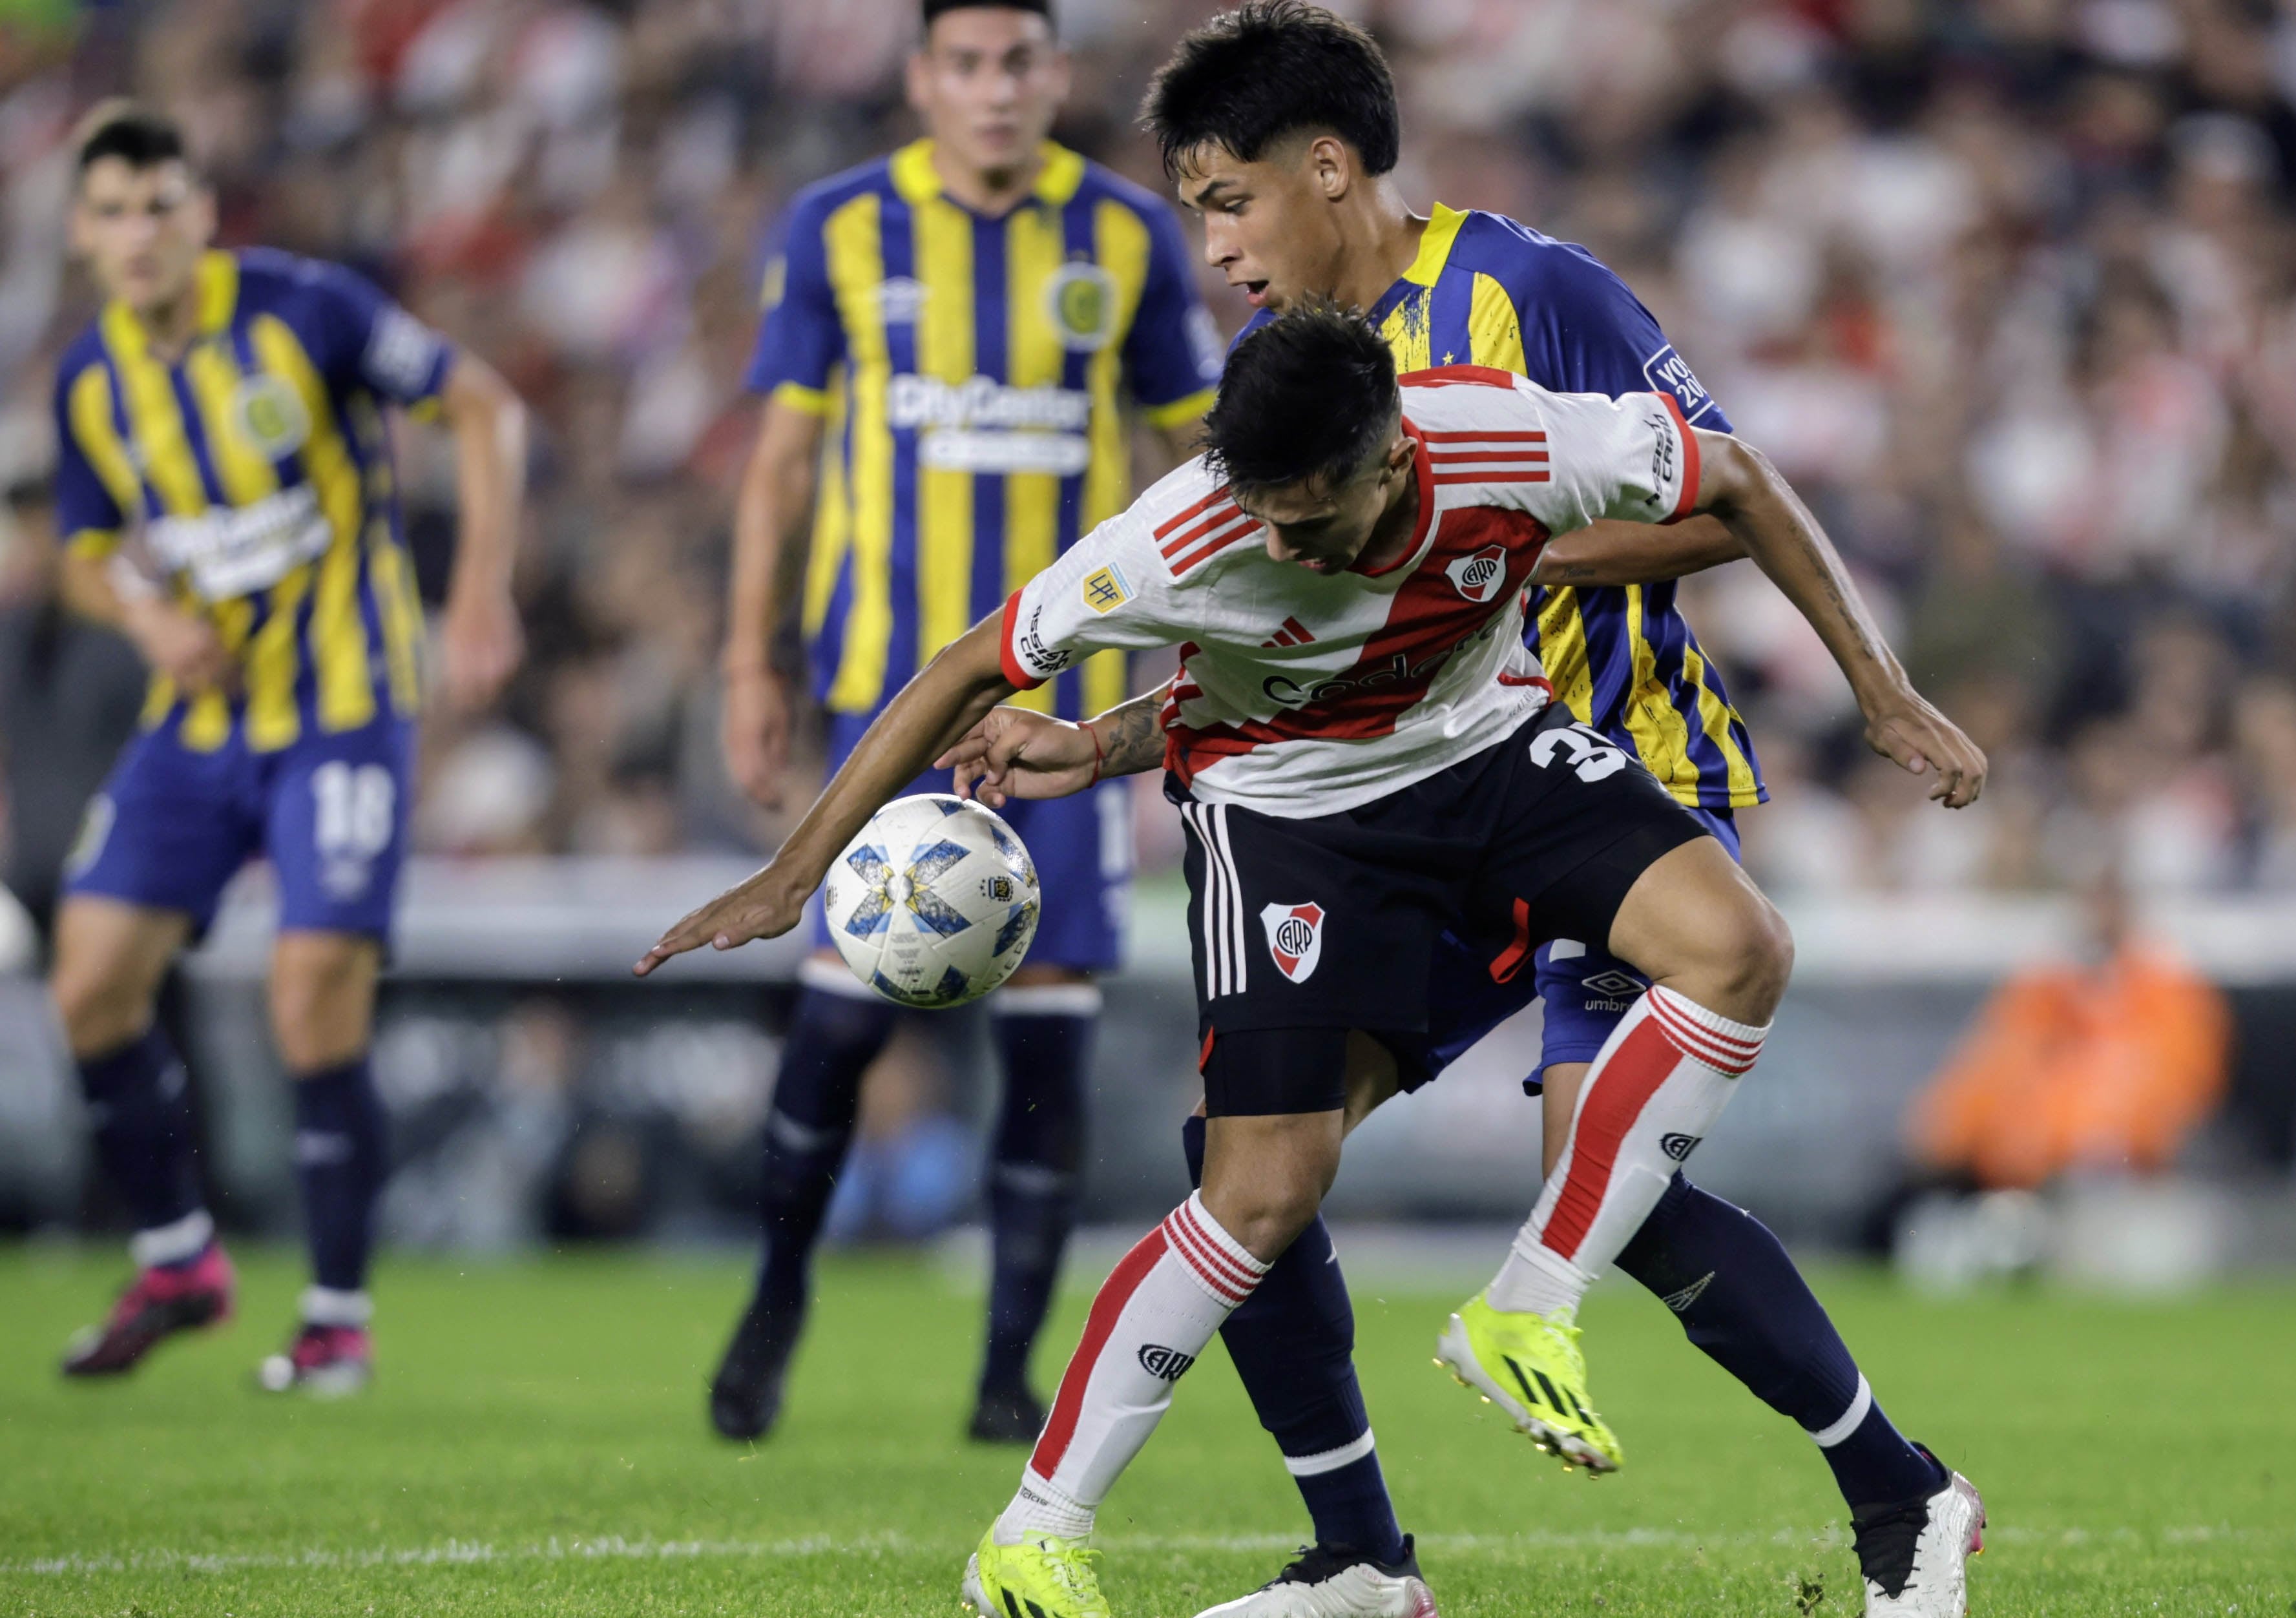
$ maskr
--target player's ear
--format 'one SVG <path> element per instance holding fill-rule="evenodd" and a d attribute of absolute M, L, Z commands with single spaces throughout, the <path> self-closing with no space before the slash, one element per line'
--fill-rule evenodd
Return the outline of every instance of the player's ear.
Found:
<path fill-rule="evenodd" d="M 194 179 L 185 203 L 187 212 L 186 227 L 191 236 L 203 248 L 212 242 L 218 225 L 217 200 L 214 189 L 202 180 Z"/>
<path fill-rule="evenodd" d="M 921 37 L 905 61 L 904 81 L 906 103 L 922 117 L 928 114 L 931 99 L 930 37 Z"/>
<path fill-rule="evenodd" d="M 1354 176 L 1353 155 L 1343 142 L 1334 135 L 1322 134 L 1309 143 L 1307 154 L 1310 175 L 1318 192 L 1328 201 L 1336 201 L 1345 196 L 1352 185 Z"/>

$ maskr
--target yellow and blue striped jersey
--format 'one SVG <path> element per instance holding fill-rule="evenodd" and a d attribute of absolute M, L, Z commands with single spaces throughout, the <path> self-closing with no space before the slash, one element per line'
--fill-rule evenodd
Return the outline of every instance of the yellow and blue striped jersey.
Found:
<path fill-rule="evenodd" d="M 1220 362 L 1217 335 L 1196 295 L 1177 222 L 1160 198 L 1050 143 L 1032 195 L 999 218 L 976 215 L 944 193 L 926 140 L 801 192 L 780 223 L 765 272 L 763 321 L 749 379 L 753 390 L 827 417 L 826 441 L 803 608 L 817 695 L 833 714 L 873 713 L 928 659 L 1129 501 L 1126 396 L 1159 426 L 1183 421 L 1209 407 Z M 1098 712 L 1128 696 L 1122 653 L 1109 652 L 1015 700 L 1074 718 Z"/>
<path fill-rule="evenodd" d="M 198 332 L 178 359 L 162 357 L 135 313 L 114 301 L 63 355 L 56 384 L 58 521 L 71 552 L 101 559 L 127 544 L 185 607 L 206 615 L 239 667 L 239 689 L 185 698 L 155 673 L 143 715 L 146 729 L 170 725 L 193 751 L 219 750 L 240 726 L 251 751 L 277 751 L 311 731 L 340 732 L 417 710 L 420 616 L 412 568 L 399 539 L 382 407 L 387 402 L 418 406 L 436 401 L 453 359 L 447 345 L 360 277 L 343 268 L 264 249 L 207 253 L 197 266 Z"/>
<path fill-rule="evenodd" d="M 1502 216 L 1438 206 L 1411 266 L 1369 312 L 1405 372 L 1470 363 L 1511 371 L 1554 391 L 1606 394 L 1665 389 L 1674 395 L 1687 422 L 1725 432 L 1731 425 L 1644 307 L 1618 277 L 1578 246 L 1558 241 Z M 1715 669 L 1677 610 L 1673 582 L 1624 587 L 1545 587 L 1534 601 L 1526 634 L 1558 697 L 1581 719 L 1635 752 L 1681 803 L 1717 810 L 1751 805 L 1767 798 L 1750 738 Z"/>

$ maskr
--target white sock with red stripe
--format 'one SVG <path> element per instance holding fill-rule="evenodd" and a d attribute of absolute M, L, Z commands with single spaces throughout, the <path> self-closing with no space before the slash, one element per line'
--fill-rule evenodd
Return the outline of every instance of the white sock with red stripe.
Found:
<path fill-rule="evenodd" d="M 1707 1132 L 1758 1056 L 1767 1031 L 1725 1017 L 1660 985 L 1646 993 L 1615 1028 L 1587 1075 L 1575 1106 L 1569 1143 L 1486 1297 L 1493 1308 L 1547 1314 L 1573 1306 L 1646 1220 L 1680 1163 Z"/>
<path fill-rule="evenodd" d="M 1072 1539 L 1090 1532 L 1095 1509 L 1147 1439 L 1170 1402 L 1174 1385 L 1210 1342 L 1231 1312 L 1250 1295 L 1267 1269 L 1210 1217 L 1195 1193 L 1123 1257 L 1100 1289 L 1015 1498 L 996 1522 L 997 1541 L 1015 1544 L 1023 1531 L 1037 1530 Z"/>

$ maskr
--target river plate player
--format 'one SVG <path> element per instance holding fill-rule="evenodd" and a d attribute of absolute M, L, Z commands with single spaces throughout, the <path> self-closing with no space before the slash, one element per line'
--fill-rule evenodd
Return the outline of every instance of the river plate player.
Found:
<path fill-rule="evenodd" d="M 1387 64 L 1362 30 L 1316 7 L 1278 0 L 1221 14 L 1185 37 L 1152 83 L 1143 113 L 1184 201 L 1202 215 L 1208 259 L 1262 310 L 1258 322 L 1301 296 L 1324 295 L 1367 309 L 1404 368 L 1465 362 L 1517 372 L 1550 388 L 1615 394 L 1661 388 L 1696 427 L 1726 433 L 1729 422 L 1640 301 L 1587 252 L 1499 216 L 1441 208 L 1415 216 L 1391 181 L 1401 127 Z M 1963 1602 L 1963 1562 L 1952 1532 L 1963 1511 L 1942 1467 L 1890 1424 L 1822 1307 L 1770 1231 L 1743 1212 L 1674 1174 L 1618 1263 L 1676 1312 L 1691 1340 L 1815 1440 L 1850 1512 L 1870 1612 L 1958 1613 Z M 1591 560 L 1620 552 L 1598 523 L 1542 568 L 1525 633 L 1562 701 L 1615 747 L 1636 756 L 1729 848 L 1736 849 L 1734 813 L 1764 797 L 1751 740 L 1664 583 L 1603 588 L 1621 575 L 1590 571 Z M 1226 1346 L 1312 1513 L 1317 1546 L 1277 1584 L 1319 1583 L 1358 1553 L 1375 1563 L 1400 1542 L 1349 1358 L 1353 1325 L 1328 1237 L 1317 1221 L 1222 1330 Z M 1430 1000 L 1435 1063 L 1453 1058 L 1536 993 L 1544 1002 L 1542 1055 L 1525 1088 L 1546 1091 L 1546 1173 L 1552 1183 L 1587 1067 L 1644 990 L 1641 977 L 1594 938 L 1542 942 L 1529 967 L 1496 978 L 1486 968 L 1513 941 L 1447 939 Z M 1570 1313 L 1578 1279 L 1564 1268 L 1523 1299 L 1554 1318 L 1554 1331 L 1525 1346 L 1551 1378 L 1581 1376 Z M 1723 524 L 1698 516 L 1668 530 L 1675 549 L 1622 576 L 1659 580 L 1742 554 Z M 1921 723 L 1893 665 L 1845 666 L 1874 737 Z M 1618 1442 L 1598 1421 L 1580 1418 L 1583 1381 L 1559 1410 L 1541 1401 L 1533 1428 L 1559 1428 L 1615 1465 Z M 1938 795 L 1957 802 L 1954 758 L 1934 756 Z M 1300 1591 L 1273 1589 L 1256 1612 L 1281 1613 Z M 1201 1162 L 1201 1124 L 1191 1124 L 1190 1156 Z M 1481 1316 L 1466 1311 L 1461 1326 L 1472 1340 Z"/>
<path fill-rule="evenodd" d="M 1050 734 L 1062 790 L 1115 762 L 1136 770 L 1158 755 L 1190 834 L 1187 864 L 1208 1125 L 1202 1186 L 1125 1257 L 1103 1286 L 1014 1498 L 981 1540 L 964 1586 L 976 1608 L 1081 1617 L 1107 1612 L 1085 1546 L 1097 1506 L 1168 1407 L 1175 1383 L 1316 1214 L 1351 1117 L 1424 1073 L 1428 969 L 1447 926 L 1513 936 L 1599 938 L 1652 984 L 1594 1063 L 1557 1179 L 1576 1193 L 1534 1214 L 1530 1235 L 1567 1229 L 1577 1262 L 1599 1269 L 1635 1231 L 1671 1165 L 1667 1139 L 1703 1134 L 1755 1059 L 1791 967 L 1784 926 L 1716 838 L 1638 764 L 1557 703 L 1522 637 L 1526 585 L 1548 537 L 1604 518 L 1648 524 L 1710 511 L 1813 620 L 1845 664 L 1889 659 L 1826 541 L 1766 462 L 1728 437 L 1689 427 L 1670 394 L 1558 395 L 1489 367 L 1446 367 L 1398 380 L 1389 347 L 1361 320 L 1318 303 L 1295 308 L 1236 346 L 1207 426 L 1210 448 L 1099 529 L 936 658 L 887 708 L 771 864 L 672 927 L 637 965 L 640 975 L 703 943 L 723 949 L 794 927 L 832 857 L 873 812 L 1013 692 L 1033 688 L 1100 650 L 1185 647 L 1158 748 L 1023 713 L 1019 728 Z M 1977 752 L 1925 704 L 1916 713 L 1930 754 L 1980 774 Z M 1389 1586 L 1413 1614 L 1433 1612 L 1406 1543 Z M 1535 1314 L 1481 1305 L 1499 1342 L 1546 1328 Z M 1911 765 L 1913 740 L 1892 731 L 1880 744 Z M 1495 1289 L 1529 1262 L 1520 1242 Z"/>
<path fill-rule="evenodd" d="M 914 670 L 1128 500 L 1129 402 L 1184 454 L 1217 380 L 1218 339 L 1194 292 L 1180 226 L 1166 202 L 1046 139 L 1069 78 L 1044 3 L 928 0 L 906 82 L 926 137 L 800 192 L 777 226 L 765 278 L 765 312 L 750 380 L 766 404 L 737 511 L 726 671 L 726 750 L 731 774 L 760 803 L 778 803 L 791 715 L 808 699 L 825 707 L 832 769 Z M 971 1431 L 979 1439 L 1029 1442 L 1044 1414 L 1024 1376 L 1074 1214 L 1084 1137 L 1084 1078 L 1100 995 L 1093 975 L 1117 963 L 1130 864 L 1130 796 L 1116 782 L 1070 800 L 1029 805 L 1014 818 L 1045 878 L 1045 910 L 1029 962 L 988 1002 L 1005 1083 L 986 1180 L 993 1256 L 988 1329 Z M 818 921 L 764 1131 L 762 1253 L 754 1291 L 713 1378 L 709 1417 L 726 1437 L 755 1440 L 772 1427 L 807 1306 L 810 1255 L 854 1127 L 861 1076 L 890 1037 L 898 1012 L 846 971 Z M 1124 655 L 1111 650 L 1029 694 L 1045 713 L 1079 718 L 1121 701 L 1128 691 Z M 801 676 L 773 656 L 778 633 L 801 628 L 808 666 Z"/>
<path fill-rule="evenodd" d="M 521 637 L 508 588 L 524 462 L 523 409 L 502 380 L 346 269 L 263 249 L 211 251 L 216 209 L 173 125 L 149 111 L 115 105 L 94 115 L 80 144 L 72 240 L 109 302 L 59 364 L 57 506 L 74 606 L 123 630 L 153 668 L 142 727 L 91 807 L 58 917 L 52 987 L 88 1103 L 96 1155 L 135 1220 L 135 1280 L 66 1358 L 67 1375 L 125 1372 L 168 1334 L 227 1316 L 234 1282 L 195 1175 L 184 1070 L 153 1017 L 153 997 L 170 959 L 209 926 L 226 883 L 249 858 L 266 857 L 277 879 L 280 921 L 268 983 L 272 1026 L 294 1089 L 294 1151 L 313 1274 L 292 1344 L 262 1368 L 266 1385 L 339 1393 L 364 1385 L 372 1368 L 366 1277 L 374 1203 L 387 1166 L 382 1112 L 367 1064 L 373 1000 L 411 808 L 422 621 L 392 491 L 385 408 L 441 415 L 457 441 L 458 551 L 440 637 L 447 696 L 463 705 L 488 700 L 517 664 Z"/>

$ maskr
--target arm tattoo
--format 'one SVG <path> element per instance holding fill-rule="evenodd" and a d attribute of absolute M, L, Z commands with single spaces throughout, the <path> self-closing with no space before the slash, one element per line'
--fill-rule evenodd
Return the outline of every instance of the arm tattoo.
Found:
<path fill-rule="evenodd" d="M 1157 691 L 1132 699 L 1101 716 L 1104 756 L 1101 772 L 1103 777 L 1140 772 L 1160 763 L 1164 751 L 1164 739 L 1159 717 L 1166 687 Z"/>

